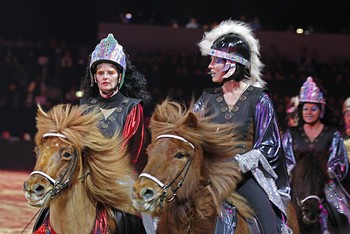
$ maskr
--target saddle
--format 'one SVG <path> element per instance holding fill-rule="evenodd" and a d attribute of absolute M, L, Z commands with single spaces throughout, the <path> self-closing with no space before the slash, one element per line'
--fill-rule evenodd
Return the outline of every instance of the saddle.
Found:
<path fill-rule="evenodd" d="M 114 234 L 146 234 L 146 232 L 143 226 L 141 218 L 135 215 L 130 214 L 120 210 L 114 209 L 113 212 L 115 216 L 115 220 L 117 227 L 116 233 Z M 42 208 L 40 212 L 36 221 L 33 228 L 33 232 L 35 232 L 42 225 L 43 225 L 49 216 L 50 211 L 49 208 Z"/>

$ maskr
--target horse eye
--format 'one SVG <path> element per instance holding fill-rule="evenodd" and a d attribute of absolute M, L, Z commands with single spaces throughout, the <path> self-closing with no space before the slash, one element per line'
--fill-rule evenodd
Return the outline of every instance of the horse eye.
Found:
<path fill-rule="evenodd" d="M 70 158 L 72 154 L 69 152 L 64 152 L 63 157 L 66 158 Z"/>
<path fill-rule="evenodd" d="M 185 153 L 179 152 L 175 155 L 175 158 L 180 159 L 181 159 L 187 155 L 183 154 Z"/>

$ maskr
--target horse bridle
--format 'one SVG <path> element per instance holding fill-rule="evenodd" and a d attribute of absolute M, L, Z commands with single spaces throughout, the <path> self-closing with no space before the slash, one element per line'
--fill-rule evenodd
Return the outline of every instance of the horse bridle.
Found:
<path fill-rule="evenodd" d="M 323 201 L 319 196 L 315 195 L 310 195 L 300 201 L 298 197 L 297 200 L 298 204 L 301 208 L 305 202 L 310 199 L 316 199 L 320 205 L 321 204 L 322 204 Z"/>
<path fill-rule="evenodd" d="M 77 153 L 75 149 L 74 154 L 72 154 L 73 159 L 70 161 L 68 166 L 62 176 L 57 180 L 53 179 L 52 177 L 45 173 L 41 171 L 35 171 L 31 172 L 30 176 L 35 175 L 35 174 L 40 175 L 47 179 L 51 184 L 53 187 L 49 192 L 51 193 L 50 196 L 51 199 L 59 194 L 63 189 L 67 187 L 73 173 L 75 169 L 77 161 Z M 43 135 L 43 138 L 51 136 L 66 138 L 66 136 L 62 134 L 58 133 L 47 133 Z M 67 174 L 68 174 L 67 179 L 63 181 Z"/>
<path fill-rule="evenodd" d="M 192 157 L 189 157 L 186 162 L 183 168 L 171 182 L 167 184 L 162 183 L 160 180 L 153 176 L 147 173 L 141 173 L 138 178 L 145 177 L 151 180 L 157 184 L 158 186 L 162 188 L 162 195 L 158 198 L 160 199 L 160 203 L 159 205 L 161 209 L 163 206 L 163 202 L 165 199 L 168 192 L 169 188 L 171 189 L 173 194 L 171 198 L 165 201 L 169 203 L 175 199 L 177 190 L 182 186 L 190 167 L 192 162 Z M 183 137 L 171 134 L 162 134 L 164 135 L 160 135 L 155 139 L 167 138 L 171 138 L 175 139 L 180 140 L 187 143 L 191 146 L 191 148 L 195 149 L 194 145 Z M 176 187 L 177 188 L 171 188 L 171 185 L 175 183 L 175 182 L 183 173 L 184 171 L 184 175 L 183 177 L 178 183 Z"/>
<path fill-rule="evenodd" d="M 305 207 L 305 203 L 307 200 L 314 199 L 318 201 L 318 204 L 319 206 L 322 205 L 323 199 L 321 199 L 318 195 L 314 195 L 312 194 L 308 196 L 301 200 L 300 201 L 299 194 L 299 188 L 298 190 L 296 199 L 297 203 L 297 204 L 302 211 L 304 211 Z"/>

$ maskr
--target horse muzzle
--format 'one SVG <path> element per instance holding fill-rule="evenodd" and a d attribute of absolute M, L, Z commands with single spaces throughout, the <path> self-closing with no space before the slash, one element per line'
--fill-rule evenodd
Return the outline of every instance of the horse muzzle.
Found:
<path fill-rule="evenodd" d="M 25 195 L 25 197 L 30 205 L 36 207 L 41 207 L 45 206 L 48 201 L 49 201 L 51 197 L 52 185 L 45 180 L 35 179 L 34 177 L 36 176 L 31 176 L 29 179 L 24 182 L 23 188 Z"/>
<path fill-rule="evenodd" d="M 152 212 L 159 206 L 160 200 L 159 198 L 161 194 L 161 191 L 156 191 L 150 187 L 145 186 L 137 188 L 137 187 L 135 183 L 134 188 L 132 194 L 132 199 L 133 205 L 138 212 L 142 212 L 151 213 Z"/>
<path fill-rule="evenodd" d="M 316 211 L 311 212 L 310 210 L 304 208 L 302 211 L 302 218 L 304 223 L 308 225 L 311 225 L 316 223 L 319 222 L 319 218 L 320 212 L 318 210 Z"/>

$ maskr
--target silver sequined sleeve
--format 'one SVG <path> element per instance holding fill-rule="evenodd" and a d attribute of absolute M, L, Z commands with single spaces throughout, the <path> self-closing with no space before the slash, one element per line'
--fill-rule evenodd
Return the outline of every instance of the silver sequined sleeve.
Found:
<path fill-rule="evenodd" d="M 349 165 L 348 158 L 346 150 L 343 139 L 338 131 L 336 131 L 333 136 L 332 144 L 331 145 L 330 150 L 330 154 L 328 162 L 328 166 L 331 178 L 335 176 L 332 176 L 332 172 L 336 173 L 336 174 L 340 180 L 344 179 L 347 174 L 349 169 L 348 170 Z"/>

